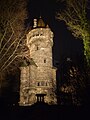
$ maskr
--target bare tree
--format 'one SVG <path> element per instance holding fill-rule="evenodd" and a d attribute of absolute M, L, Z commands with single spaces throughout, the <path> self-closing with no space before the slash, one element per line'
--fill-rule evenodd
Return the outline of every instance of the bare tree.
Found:
<path fill-rule="evenodd" d="M 6 74 L 10 73 L 11 72 L 13 74 L 19 66 L 19 61 L 23 60 L 21 58 L 26 54 L 27 56 L 27 50 L 28 50 L 26 46 L 25 45 L 25 36 L 27 32 L 27 28 L 25 28 L 25 21 L 27 18 L 27 11 L 26 7 L 27 3 L 27 0 L 0 0 L 0 88 L 4 85 L 4 81 Z M 6 82 L 5 83 L 6 85 Z"/>
<path fill-rule="evenodd" d="M 74 36 L 83 40 L 84 48 L 84 54 L 86 57 L 86 59 L 89 66 L 90 62 L 90 22 L 87 18 L 87 8 L 89 11 L 89 7 L 90 1 L 88 0 L 61 0 L 61 3 L 64 3 L 65 5 L 65 9 L 63 10 L 62 8 L 61 10 L 57 12 L 56 18 L 59 20 L 61 20 L 65 21 L 66 25 L 67 25 L 69 30 L 71 30 L 71 31 Z M 60 2 L 60 0 L 58 1 Z M 88 5 L 88 9 L 87 7 Z"/>
<path fill-rule="evenodd" d="M 24 38 L 26 33 L 25 29 L 25 25 L 24 25 L 26 17 L 27 19 L 26 6 L 26 1 L 22 0 L 7 0 L 9 1 L 5 0 L 1 0 L 0 3 L 0 32 L 1 30 L 0 35 L 0 71 L 2 71 L 6 69 L 10 64 L 13 61 L 19 56 L 20 56 L 21 48 L 22 42 L 23 44 L 26 42 L 23 42 L 25 38 Z"/>

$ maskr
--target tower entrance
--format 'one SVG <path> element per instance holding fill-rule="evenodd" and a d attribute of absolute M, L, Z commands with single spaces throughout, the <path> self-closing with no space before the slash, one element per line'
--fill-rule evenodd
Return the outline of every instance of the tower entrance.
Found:
<path fill-rule="evenodd" d="M 45 102 L 44 100 L 44 96 L 45 98 L 46 94 L 36 94 L 37 100 L 37 102 Z"/>

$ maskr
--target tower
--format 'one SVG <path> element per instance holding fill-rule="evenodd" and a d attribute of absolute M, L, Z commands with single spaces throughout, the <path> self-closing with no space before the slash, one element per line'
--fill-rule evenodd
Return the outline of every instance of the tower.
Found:
<path fill-rule="evenodd" d="M 52 55 L 53 37 L 53 33 L 49 27 L 45 25 L 45 24 L 42 19 L 41 17 L 37 22 L 37 19 L 34 19 L 34 23 L 33 28 L 27 35 L 27 43 L 26 43 L 29 49 L 29 53 L 30 63 L 29 65 L 25 60 L 24 63 L 20 68 L 21 69 L 20 86 L 20 100 L 19 104 L 23 106 L 26 106 L 31 105 L 37 102 L 42 102 L 40 101 L 50 104 L 55 104 L 57 103 L 56 94 L 55 96 L 56 88 L 56 69 L 57 68 L 53 67 L 52 60 Z"/>

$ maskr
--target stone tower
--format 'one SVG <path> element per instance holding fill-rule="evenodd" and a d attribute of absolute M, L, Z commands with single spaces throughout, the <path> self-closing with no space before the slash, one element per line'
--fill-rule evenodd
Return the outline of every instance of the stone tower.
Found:
<path fill-rule="evenodd" d="M 44 102 L 50 104 L 55 104 L 57 103 L 56 94 L 55 96 L 56 88 L 56 68 L 53 67 L 52 60 L 52 55 L 53 37 L 53 33 L 49 27 L 48 26 L 48 25 L 46 26 L 42 19 L 41 17 L 37 22 L 37 19 L 34 19 L 34 23 L 33 28 L 27 35 L 27 43 L 26 43 L 29 49 L 30 54 L 29 55 L 30 60 L 30 64 L 27 64 L 25 60 L 24 63 L 20 68 L 21 69 L 20 86 L 20 100 L 19 104 L 23 106 L 26 106 L 31 105 L 37 102 Z"/>

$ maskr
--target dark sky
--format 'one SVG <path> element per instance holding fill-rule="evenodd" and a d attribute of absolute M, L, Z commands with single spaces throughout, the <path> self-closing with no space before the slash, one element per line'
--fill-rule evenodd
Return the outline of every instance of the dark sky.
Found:
<path fill-rule="evenodd" d="M 68 57 L 72 58 L 72 59 L 77 61 L 77 58 L 81 57 L 83 52 L 83 48 L 82 41 L 74 38 L 71 33 L 71 32 L 67 30 L 67 27 L 64 22 L 58 21 L 55 17 L 56 13 L 56 10 L 60 9 L 58 8 L 60 7 L 64 7 L 61 4 L 59 5 L 56 4 L 55 0 L 30 0 L 29 5 L 28 3 L 29 13 L 29 23 L 32 25 L 33 18 L 39 18 L 39 16 L 43 16 L 42 17 L 45 22 L 45 23 L 49 24 L 49 25 L 51 29 L 54 33 L 54 42 L 53 51 L 54 61 L 58 61 L 61 62 L 64 58 Z"/>

